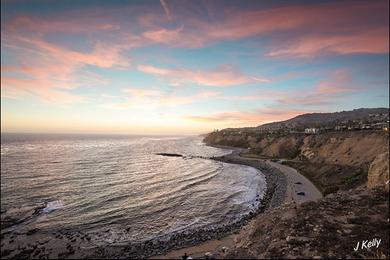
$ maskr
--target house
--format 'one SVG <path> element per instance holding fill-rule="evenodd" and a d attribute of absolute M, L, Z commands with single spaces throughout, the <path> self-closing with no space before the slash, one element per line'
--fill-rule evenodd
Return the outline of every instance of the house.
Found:
<path fill-rule="evenodd" d="M 305 133 L 310 134 L 314 134 L 319 133 L 320 129 L 316 128 L 306 128 L 305 131 Z"/>

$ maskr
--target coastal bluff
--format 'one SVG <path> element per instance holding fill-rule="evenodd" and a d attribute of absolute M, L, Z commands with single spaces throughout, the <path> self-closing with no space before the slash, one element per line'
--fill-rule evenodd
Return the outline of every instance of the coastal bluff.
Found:
<path fill-rule="evenodd" d="M 236 244 L 223 257 L 229 259 L 263 259 L 267 258 L 283 259 L 287 258 L 310 259 L 332 258 L 341 259 L 389 259 L 389 250 L 388 193 L 383 189 L 376 188 L 372 189 L 360 189 L 345 191 L 331 194 L 318 201 L 308 202 L 300 204 L 288 204 L 272 209 L 258 216 L 247 230 L 236 239 Z M 369 249 L 353 250 L 358 242 L 375 239 L 381 239 L 380 247 Z"/>
<path fill-rule="evenodd" d="M 294 133 L 265 133 L 240 129 L 233 131 L 231 129 L 212 132 L 204 137 L 205 144 L 238 147 L 242 148 L 241 156 L 255 159 L 276 161 L 296 169 L 318 187 L 325 198 L 300 204 L 288 203 L 275 208 L 271 208 L 262 214 L 258 215 L 248 228 L 236 240 L 236 244 L 222 256 L 229 259 L 288 258 L 389 258 L 389 135 L 387 131 L 374 130 L 360 131 L 332 131 L 316 134 Z M 356 245 L 370 239 L 382 240 L 379 247 L 355 250 Z"/>
<path fill-rule="evenodd" d="M 388 180 L 388 161 L 388 157 L 389 137 L 388 132 L 382 131 L 362 131 L 330 132 L 315 134 L 293 133 L 289 134 L 271 133 L 262 133 L 239 131 L 228 131 L 222 130 L 217 132 L 213 132 L 207 135 L 204 139 L 205 143 L 209 145 L 219 145 L 239 147 L 247 149 L 241 154 L 244 156 L 262 159 L 273 159 L 278 160 L 283 159 L 285 164 L 297 169 L 316 184 L 325 195 L 340 190 L 346 190 L 366 184 L 370 177 L 369 186 L 385 185 Z"/>

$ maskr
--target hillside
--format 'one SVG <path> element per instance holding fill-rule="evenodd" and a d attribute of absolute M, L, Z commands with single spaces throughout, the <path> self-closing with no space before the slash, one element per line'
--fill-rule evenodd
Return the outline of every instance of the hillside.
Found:
<path fill-rule="evenodd" d="M 265 214 L 259 215 L 247 230 L 238 238 L 234 247 L 228 250 L 224 257 L 228 259 L 278 259 L 282 258 L 295 259 L 320 259 L 324 258 L 347 259 L 383 259 L 389 257 L 389 216 L 388 211 L 389 193 L 380 188 L 371 190 L 367 189 L 360 189 L 343 192 L 335 193 L 315 202 L 307 202 L 299 205 L 295 204 L 289 204 L 269 210 Z M 376 238 L 380 242 L 380 246 L 367 249 L 354 250 L 358 242 L 365 240 L 371 241 Z"/>
<path fill-rule="evenodd" d="M 335 131 L 334 125 L 341 124 L 387 122 L 389 109 L 378 109 L 360 109 L 337 113 L 305 114 L 285 121 L 272 123 L 255 128 L 226 129 L 208 134 L 204 139 L 207 144 L 212 145 L 234 146 L 244 148 L 246 152 L 242 152 L 241 156 L 261 159 L 282 160 L 282 163 L 294 168 L 309 179 L 323 194 L 325 198 L 315 201 L 301 204 L 289 203 L 279 207 L 270 209 L 264 214 L 259 215 L 256 219 L 237 240 L 234 246 L 227 251 L 224 257 L 228 259 L 285 258 L 388 258 L 389 228 L 388 202 L 389 182 L 389 132 L 383 128 L 358 130 L 353 127 L 344 131 Z M 377 241 L 382 240 L 379 248 L 354 250 L 358 242 L 369 239 Z M 306 134 L 299 131 L 307 127 L 330 127 L 315 134 Z"/>
<path fill-rule="evenodd" d="M 305 128 L 325 126 L 333 126 L 342 123 L 346 123 L 349 121 L 361 121 L 366 123 L 373 122 L 379 122 L 388 120 L 389 116 L 389 108 L 360 108 L 349 111 L 345 111 L 330 113 L 312 113 L 300 115 L 290 119 L 283 121 L 275 122 L 262 125 L 257 127 L 260 129 L 276 129 L 284 127 L 291 128 Z"/>
<path fill-rule="evenodd" d="M 383 131 L 358 131 L 330 132 L 312 135 L 300 134 L 271 134 L 229 133 L 220 134 L 224 131 L 220 131 L 209 134 L 204 140 L 207 144 L 212 145 L 239 146 L 237 147 L 250 148 L 242 155 L 251 157 L 278 159 L 286 159 L 285 163 L 297 169 L 303 174 L 313 181 L 324 194 L 335 192 L 338 190 L 345 190 L 359 186 L 363 184 L 367 181 L 370 166 L 376 158 L 382 156 L 388 152 L 389 136 L 387 132 Z M 379 172 L 375 175 L 381 176 L 386 180 L 385 174 L 381 173 L 380 165 L 386 165 L 376 163 L 377 167 L 371 167 L 373 172 Z"/>
<path fill-rule="evenodd" d="M 388 121 L 389 108 L 362 108 L 349 111 L 345 111 L 334 113 L 318 113 L 301 115 L 285 121 L 272 123 L 253 128 L 226 129 L 212 132 L 205 136 L 204 140 L 206 144 L 240 147 L 248 149 L 243 155 L 249 157 L 276 159 L 284 159 L 286 164 L 298 170 L 307 177 L 325 194 L 333 193 L 339 190 L 346 190 L 357 187 L 367 182 L 368 176 L 370 171 L 374 183 L 388 180 L 388 173 L 383 168 L 386 163 L 381 163 L 388 153 L 389 139 L 388 130 L 384 132 L 384 128 L 371 129 L 371 128 L 343 130 L 337 131 L 333 128 L 324 128 L 326 126 L 342 124 L 350 125 L 358 123 L 368 123 L 374 126 Z M 298 130 L 301 126 L 301 130 L 307 127 L 321 126 L 324 130 L 316 134 L 307 134 Z M 287 126 L 292 128 L 286 131 Z M 282 129 L 274 130 L 278 127 Z"/>

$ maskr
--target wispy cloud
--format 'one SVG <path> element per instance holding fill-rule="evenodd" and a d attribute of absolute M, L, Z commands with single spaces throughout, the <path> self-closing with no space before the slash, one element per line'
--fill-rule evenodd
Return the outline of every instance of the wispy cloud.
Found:
<path fill-rule="evenodd" d="M 154 42 L 159 43 L 170 44 L 174 44 L 175 42 L 182 41 L 181 37 L 181 33 L 182 33 L 184 28 L 182 25 L 181 27 L 174 29 L 167 29 L 163 28 L 155 30 L 147 31 L 143 33 L 143 36 L 148 39 L 153 41 Z"/>
<path fill-rule="evenodd" d="M 319 81 L 314 87 L 307 91 L 298 93 L 295 91 L 287 91 L 274 96 L 279 106 L 304 106 L 308 107 L 321 106 L 325 106 L 337 103 L 355 93 L 367 91 L 367 88 L 363 86 L 352 77 L 348 69 L 339 69 L 332 72 L 327 79 Z"/>
<path fill-rule="evenodd" d="M 103 104 L 103 107 L 113 109 L 132 109 L 151 110 L 155 110 L 159 108 L 173 107 L 177 107 L 183 105 L 206 101 L 207 100 L 221 94 L 221 92 L 215 91 L 202 91 L 189 95 L 179 95 L 175 93 L 166 92 L 159 90 L 151 89 L 131 88 L 127 88 L 122 90 L 123 93 L 130 94 L 130 96 L 121 97 L 121 99 L 125 99 L 124 101 L 120 101 Z"/>
<path fill-rule="evenodd" d="M 304 113 L 321 111 L 331 105 L 338 104 L 344 100 L 357 93 L 368 90 L 369 89 L 355 80 L 348 69 L 338 69 L 331 72 L 326 79 L 320 81 L 312 87 L 306 90 L 288 90 L 282 91 L 278 90 L 266 89 L 258 92 L 257 94 L 241 96 L 228 96 L 220 95 L 215 98 L 239 101 L 249 101 L 262 100 L 268 103 L 262 108 L 243 111 L 235 111 L 219 113 L 215 113 L 210 115 L 194 115 L 186 117 L 186 119 L 194 122 L 227 125 L 231 127 L 254 126 L 274 121 L 285 120 Z"/>
<path fill-rule="evenodd" d="M 73 16 L 72 19 L 46 19 L 32 16 L 22 15 L 14 17 L 11 21 L 6 24 L 5 28 L 7 34 L 11 31 L 22 31 L 38 32 L 44 34 L 52 32 L 80 33 L 87 33 L 101 31 L 111 31 L 120 29 L 120 26 L 111 22 L 106 21 L 97 19 L 91 19 L 91 16 L 84 12 L 83 15 Z"/>
<path fill-rule="evenodd" d="M 247 111 L 235 111 L 231 112 L 217 113 L 205 116 L 189 116 L 184 119 L 188 120 L 201 123 L 209 123 L 224 124 L 230 127 L 255 126 L 266 123 L 276 121 L 288 119 L 303 113 L 308 112 L 301 110 L 291 110 L 268 108 L 262 108 L 260 109 L 251 110 Z"/>
<path fill-rule="evenodd" d="M 85 99 L 68 91 L 85 85 L 98 84 L 104 82 L 99 75 L 91 75 L 90 73 L 80 71 L 84 66 L 89 65 L 103 68 L 120 67 L 129 67 L 130 61 L 122 57 L 121 52 L 131 47 L 131 45 L 115 42 L 109 44 L 97 41 L 94 45 L 92 51 L 88 52 L 77 51 L 48 42 L 45 38 L 47 33 L 55 31 L 55 28 L 63 32 L 84 32 L 86 28 L 92 31 L 103 31 L 116 29 L 110 24 L 96 24 L 86 23 L 84 27 L 71 22 L 54 21 L 53 23 L 39 19 L 35 19 L 26 17 L 17 17 L 2 28 L 2 49 L 15 56 L 14 62 L 17 65 L 7 65 L 2 67 L 2 97 L 15 98 L 25 96 L 26 94 L 35 96 L 47 102 L 62 103 L 78 102 Z M 86 80 L 87 76 L 93 76 Z M 16 78 L 16 74 L 20 78 Z"/>
<path fill-rule="evenodd" d="M 196 17 L 181 17 L 181 26 L 175 29 L 169 29 L 157 24 L 153 30 L 145 32 L 144 36 L 158 43 L 162 43 L 177 47 L 199 48 L 215 42 L 255 37 L 260 35 L 270 39 L 269 52 L 266 54 L 270 57 L 288 56 L 299 57 L 306 57 L 330 53 L 337 54 L 374 53 L 385 53 L 389 52 L 388 43 L 389 39 L 388 12 L 389 6 L 387 1 L 365 1 L 360 2 L 340 2 L 285 6 L 268 9 L 256 9 L 248 11 L 234 10 L 225 11 L 225 15 L 211 21 L 200 16 Z"/>
<path fill-rule="evenodd" d="M 229 66 L 222 66 L 213 70 L 207 71 L 196 71 L 185 69 L 166 69 L 152 66 L 148 65 L 139 65 L 137 70 L 147 73 L 166 78 L 172 83 L 177 84 L 192 83 L 209 86 L 221 87 L 244 84 L 257 82 L 262 83 L 266 83 L 271 81 L 267 79 L 257 76 L 248 76 L 237 70 L 236 70 Z"/>
<path fill-rule="evenodd" d="M 274 57 L 311 57 L 320 54 L 332 53 L 341 54 L 345 54 L 368 53 L 368 54 L 385 53 L 389 51 L 388 39 L 388 29 L 383 28 L 381 29 L 365 31 L 353 34 L 329 35 L 313 35 L 302 38 L 292 42 L 285 46 L 280 46 L 277 50 L 268 52 L 267 56 Z"/>
<path fill-rule="evenodd" d="M 2 87 L 1 95 L 8 98 L 17 99 L 28 96 L 34 96 L 39 98 L 44 102 L 60 104 L 66 104 L 78 102 L 83 102 L 87 100 L 82 96 L 70 93 L 64 90 L 58 89 L 52 87 L 49 82 L 43 80 L 37 81 L 38 80 L 22 79 L 14 77 L 1 77 L 1 89 Z"/>
<path fill-rule="evenodd" d="M 172 17 L 171 12 L 165 0 L 160 0 L 161 5 L 164 10 L 165 13 L 168 19 L 168 20 L 172 20 Z"/>

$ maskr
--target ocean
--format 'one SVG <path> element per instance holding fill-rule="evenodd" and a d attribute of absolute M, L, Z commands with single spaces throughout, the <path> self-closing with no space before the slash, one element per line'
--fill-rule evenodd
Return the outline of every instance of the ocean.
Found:
<path fill-rule="evenodd" d="M 1 189 L 2 233 L 24 234 L 30 230 L 36 230 L 43 233 L 52 233 L 67 230 L 89 235 L 98 244 L 117 244 L 143 241 L 160 237 L 168 237 L 176 233 L 185 232 L 235 223 L 256 209 L 265 193 L 266 185 L 264 175 L 254 168 L 215 161 L 207 158 L 227 154 L 232 151 L 206 146 L 200 137 L 187 137 L 82 135 L 38 134 L 1 134 Z M 185 157 L 167 157 L 155 153 L 177 153 Z"/>

